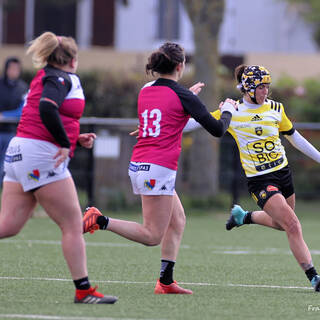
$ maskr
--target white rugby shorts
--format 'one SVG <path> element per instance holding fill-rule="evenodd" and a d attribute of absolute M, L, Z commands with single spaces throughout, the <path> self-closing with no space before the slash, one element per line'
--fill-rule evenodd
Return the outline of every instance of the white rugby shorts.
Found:
<path fill-rule="evenodd" d="M 175 191 L 176 171 L 165 167 L 154 164 L 141 162 L 130 162 L 128 171 L 131 181 L 134 194 L 149 195 L 174 195 Z"/>
<path fill-rule="evenodd" d="M 58 147 L 50 142 L 34 139 L 18 137 L 14 137 L 10 142 L 6 152 L 4 166 L 5 175 L 3 181 L 17 182 L 21 184 L 25 192 L 56 181 L 72 176 L 68 168 L 69 158 L 57 168 L 53 168 L 56 162 L 53 158 L 58 151 Z"/>

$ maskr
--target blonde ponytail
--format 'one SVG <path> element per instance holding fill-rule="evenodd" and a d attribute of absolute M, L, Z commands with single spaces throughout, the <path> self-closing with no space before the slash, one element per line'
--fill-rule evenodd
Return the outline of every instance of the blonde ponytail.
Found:
<path fill-rule="evenodd" d="M 52 63 L 61 66 L 65 65 L 73 59 L 77 57 L 78 49 L 75 40 L 71 37 L 57 36 L 51 32 L 45 32 L 35 39 L 30 42 L 30 46 L 26 53 L 32 55 L 32 60 L 35 67 L 40 68 L 44 66 L 48 63 Z"/>
<path fill-rule="evenodd" d="M 32 54 L 32 60 L 35 67 L 40 68 L 44 66 L 47 62 L 49 57 L 59 45 L 59 42 L 57 37 L 54 33 L 50 32 L 45 32 L 34 40 L 30 42 L 30 46 L 27 51 L 27 54 Z"/>

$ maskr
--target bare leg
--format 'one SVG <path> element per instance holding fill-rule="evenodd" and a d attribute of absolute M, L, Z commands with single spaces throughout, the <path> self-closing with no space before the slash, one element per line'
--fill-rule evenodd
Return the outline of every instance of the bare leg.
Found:
<path fill-rule="evenodd" d="M 176 260 L 180 246 L 181 240 L 183 235 L 185 224 L 186 219 L 183 207 L 177 194 L 174 195 L 173 203 L 172 214 L 168 228 L 163 238 L 161 246 L 161 255 L 162 259 L 176 261 Z"/>
<path fill-rule="evenodd" d="M 252 221 L 256 224 L 257 224 L 269 227 L 282 231 L 284 231 L 282 227 L 275 221 L 274 221 L 270 215 L 269 215 L 264 211 L 253 211 L 251 217 Z M 290 207 L 291 207 L 293 211 L 295 207 L 295 193 L 288 198 L 287 197 L 286 201 Z"/>
<path fill-rule="evenodd" d="M 143 215 L 143 224 L 130 221 L 109 218 L 108 230 L 128 239 L 146 245 L 152 246 L 160 244 L 169 224 L 172 213 L 173 201 L 174 196 L 151 196 L 141 195 Z"/>
<path fill-rule="evenodd" d="M 24 192 L 20 184 L 15 182 L 4 182 L 3 187 L 1 203 L 0 224 L 0 238 L 4 238 L 16 235 L 22 228 L 31 216 L 36 204 L 36 200 L 34 196 L 31 192 Z"/>
<path fill-rule="evenodd" d="M 288 239 L 291 250 L 302 269 L 305 271 L 312 267 L 312 260 L 310 252 L 303 238 L 301 225 L 297 217 L 292 209 L 288 204 L 285 199 L 281 194 L 276 194 L 270 198 L 267 202 L 264 207 L 265 212 L 278 224 L 282 227 L 282 228 L 287 234 Z"/>
<path fill-rule="evenodd" d="M 42 187 L 34 193 L 39 202 L 53 221 L 55 221 L 62 231 L 62 246 L 63 252 L 71 273 L 73 280 L 84 278 L 88 275 L 87 270 L 85 244 L 82 232 L 82 216 L 77 194 L 72 177 L 66 179 L 51 183 Z"/>

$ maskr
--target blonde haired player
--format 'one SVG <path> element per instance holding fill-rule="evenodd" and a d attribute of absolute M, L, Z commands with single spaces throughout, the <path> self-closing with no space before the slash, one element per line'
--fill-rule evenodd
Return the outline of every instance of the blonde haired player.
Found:
<path fill-rule="evenodd" d="M 295 196 L 291 173 L 283 146 L 278 133 L 283 134 L 293 146 L 317 162 L 320 162 L 320 154 L 306 139 L 301 136 L 287 117 L 282 103 L 268 99 L 269 88 L 271 83 L 271 77 L 269 71 L 261 66 L 249 66 L 241 65 L 236 68 L 235 75 L 240 90 L 243 95 L 238 106 L 238 110 L 233 115 L 228 131 L 236 141 L 240 154 L 241 163 L 247 178 L 249 192 L 263 211 L 246 212 L 238 204 L 233 207 L 230 217 L 226 224 L 227 231 L 245 224 L 254 223 L 284 231 L 286 232 L 291 250 L 298 263 L 304 271 L 316 291 L 320 291 L 320 279 L 313 265 L 310 252 L 304 240 L 300 223 L 294 211 L 295 207 Z M 211 114 L 216 118 L 220 118 L 220 110 Z"/>
<path fill-rule="evenodd" d="M 74 302 L 89 304 L 114 304 L 118 299 L 113 296 L 106 296 L 98 292 L 90 284 L 87 270 L 85 244 L 82 233 L 82 221 L 81 210 L 76 189 L 71 175 L 68 169 L 68 163 L 74 152 L 77 143 L 86 148 L 92 148 L 95 133 L 86 133 L 80 134 L 80 127 L 79 120 L 83 112 L 85 104 L 84 96 L 79 77 L 75 74 L 78 64 L 78 49 L 75 41 L 72 37 L 58 36 L 51 32 L 45 32 L 34 40 L 28 50 L 36 66 L 41 68 L 31 82 L 30 88 L 18 127 L 16 136 L 10 141 L 5 158 L 5 172 L 1 202 L 0 225 L 0 238 L 4 238 L 17 235 L 31 216 L 38 201 L 52 220 L 60 227 L 62 235 L 62 250 L 76 288 Z"/>

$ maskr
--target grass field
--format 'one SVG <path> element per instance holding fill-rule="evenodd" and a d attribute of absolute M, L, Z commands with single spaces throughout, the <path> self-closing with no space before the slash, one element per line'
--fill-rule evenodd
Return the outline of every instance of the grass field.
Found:
<path fill-rule="evenodd" d="M 60 233 L 55 224 L 46 218 L 32 218 L 18 237 L 0 240 L 0 319 L 116 319 L 120 320 L 147 319 L 157 320 L 166 319 L 318 319 L 320 315 L 320 295 L 312 291 L 306 278 L 289 251 L 286 237 L 284 233 L 257 226 L 247 226 L 228 232 L 223 228 L 228 213 L 219 213 L 191 211 L 187 213 L 187 225 L 175 272 L 176 280 L 194 291 L 193 296 L 154 295 L 153 290 L 160 266 L 159 247 L 145 247 L 128 241 L 110 232 L 99 231 L 93 235 L 86 235 L 89 274 L 92 284 L 98 285 L 101 292 L 119 296 L 119 301 L 114 305 L 73 305 L 74 289 L 60 249 Z M 315 265 L 320 271 L 319 231 L 320 218 L 317 204 L 302 205 L 297 208 L 303 227 L 305 238 L 312 252 Z M 117 214 L 118 217 L 139 221 L 141 216 L 134 214 Z"/>

